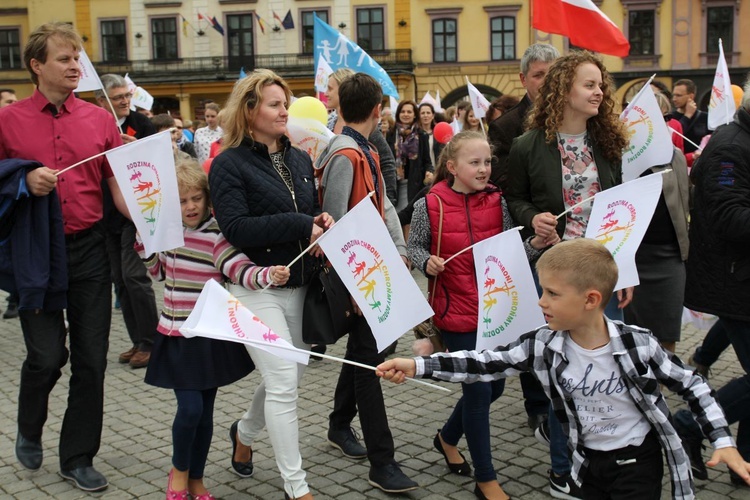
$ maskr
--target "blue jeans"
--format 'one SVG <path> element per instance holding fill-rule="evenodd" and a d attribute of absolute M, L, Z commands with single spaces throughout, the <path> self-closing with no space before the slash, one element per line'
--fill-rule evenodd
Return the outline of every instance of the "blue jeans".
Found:
<path fill-rule="evenodd" d="M 736 441 L 738 450 L 745 461 L 750 460 L 750 322 L 730 319 L 720 317 L 717 323 L 725 330 L 734 348 L 741 365 L 745 371 L 745 375 L 732 380 L 717 391 L 716 399 L 723 409 L 729 425 L 739 421 Z M 681 410 L 675 414 L 675 424 L 683 432 L 696 437 L 702 436 L 701 430 L 689 411 Z"/>
<path fill-rule="evenodd" d="M 728 348 L 730 344 L 730 340 L 727 333 L 725 325 L 722 321 L 717 321 L 708 331 L 701 345 L 697 348 L 693 357 L 693 361 L 698 364 L 708 367 L 717 361 L 722 352 Z"/>
<path fill-rule="evenodd" d="M 172 429 L 173 441 L 173 452 L 172 463 L 177 470 L 184 471 L 189 470 L 189 479 L 199 479 L 203 477 L 207 457 L 212 439 L 214 403 L 217 393 L 217 388 L 202 390 L 174 390 L 178 405 Z"/>
<path fill-rule="evenodd" d="M 479 382 L 470 384 L 462 383 L 462 396 L 457 403 L 451 415 L 440 432 L 443 439 L 449 445 L 456 446 L 464 434 L 475 470 L 475 478 L 477 482 L 485 482 L 495 480 L 497 476 L 492 461 L 489 426 L 489 411 L 491 403 L 502 395 L 505 384 L 505 378 L 491 382 Z M 476 333 L 455 333 L 442 331 L 442 338 L 447 349 L 451 352 L 466 350 L 474 350 L 476 345 Z"/>

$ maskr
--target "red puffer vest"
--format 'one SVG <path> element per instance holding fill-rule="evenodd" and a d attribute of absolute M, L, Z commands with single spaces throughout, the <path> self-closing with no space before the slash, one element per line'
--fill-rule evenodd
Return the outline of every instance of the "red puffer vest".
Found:
<path fill-rule="evenodd" d="M 469 194 L 464 194 L 453 191 L 444 180 L 434 186 L 426 197 L 427 208 L 431 226 L 431 255 L 437 255 L 438 232 L 440 213 L 440 208 L 437 196 L 442 200 L 443 210 L 443 224 L 441 241 L 440 256 L 445 259 L 473 244 L 503 232 L 503 216 L 500 190 L 490 184 L 485 191 Z M 478 292 L 472 251 L 467 251 L 449 262 L 444 272 L 437 278 L 430 279 L 428 291 L 433 292 L 433 279 L 437 279 L 434 297 L 430 298 L 435 314 L 433 321 L 438 328 L 453 332 L 475 332 L 477 328 L 478 308 Z"/>

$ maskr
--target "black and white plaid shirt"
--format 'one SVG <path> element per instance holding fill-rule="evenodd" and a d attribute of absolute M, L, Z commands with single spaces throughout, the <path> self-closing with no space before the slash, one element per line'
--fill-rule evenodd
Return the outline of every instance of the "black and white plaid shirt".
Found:
<path fill-rule="evenodd" d="M 679 358 L 664 350 L 656 339 L 648 330 L 608 320 L 613 357 L 635 405 L 654 429 L 666 453 L 672 480 L 674 499 L 694 499 L 691 468 L 680 439 L 670 421 L 670 412 L 660 388 L 660 383 L 678 394 L 685 400 L 704 433 L 716 448 L 735 446 L 722 410 L 714 398 L 711 389 L 704 379 L 683 366 Z M 527 333 L 514 343 L 491 351 L 467 351 L 435 354 L 429 357 L 416 358 L 416 376 L 454 382 L 466 382 L 489 381 L 520 372 L 530 372 L 539 380 L 551 401 L 555 412 L 568 436 L 568 444 L 573 454 L 572 476 L 580 486 L 588 465 L 581 439 L 581 427 L 571 395 L 563 390 L 559 382 L 568 362 L 563 349 L 568 333 L 543 328 Z"/>

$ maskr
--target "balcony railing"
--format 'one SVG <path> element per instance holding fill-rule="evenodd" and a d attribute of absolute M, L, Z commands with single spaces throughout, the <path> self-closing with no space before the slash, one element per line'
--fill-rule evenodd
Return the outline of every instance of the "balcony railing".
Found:
<path fill-rule="evenodd" d="M 312 54 L 268 54 L 239 57 L 229 56 L 219 56 L 177 59 L 173 60 L 149 60 L 118 62 L 98 62 L 93 64 L 99 74 L 112 73 L 123 74 L 128 73 L 137 83 L 166 83 L 178 80 L 182 82 L 214 80 L 231 80 L 236 79 L 241 67 L 248 73 L 257 68 L 270 68 L 285 77 L 314 77 L 314 59 Z M 410 49 L 396 49 L 384 51 L 374 52 L 370 54 L 387 72 L 402 71 L 412 72 L 414 68 Z"/>

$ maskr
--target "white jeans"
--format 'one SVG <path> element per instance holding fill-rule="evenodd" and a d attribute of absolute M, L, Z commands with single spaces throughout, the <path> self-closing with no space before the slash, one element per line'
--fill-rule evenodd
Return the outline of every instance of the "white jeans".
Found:
<path fill-rule="evenodd" d="M 248 351 L 263 378 L 256 390 L 249 409 L 242 417 L 238 426 L 240 443 L 250 446 L 266 425 L 286 493 L 294 499 L 309 493 L 299 447 L 299 434 L 297 412 L 297 388 L 306 366 L 282 359 L 262 350 L 249 346 Z M 294 289 L 270 288 L 264 292 L 252 291 L 236 285 L 230 285 L 230 292 L 236 297 L 279 336 L 299 348 L 310 349 L 302 340 L 302 316 L 304 298 L 307 286 Z"/>

